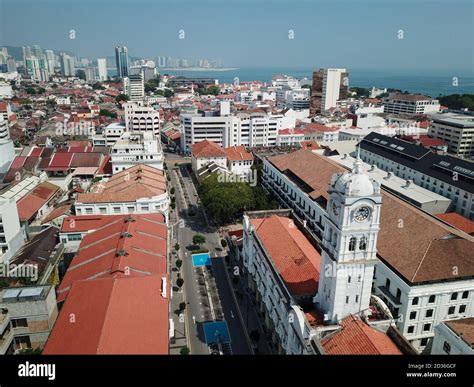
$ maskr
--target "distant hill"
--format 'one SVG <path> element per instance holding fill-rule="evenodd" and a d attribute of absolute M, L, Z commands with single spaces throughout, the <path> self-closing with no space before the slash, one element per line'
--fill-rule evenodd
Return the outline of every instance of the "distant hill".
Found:
<path fill-rule="evenodd" d="M 463 95 L 455 94 L 450 95 L 438 97 L 438 99 L 441 105 L 446 106 L 450 109 L 457 110 L 466 108 L 470 111 L 474 111 L 474 94 L 461 94 Z"/>

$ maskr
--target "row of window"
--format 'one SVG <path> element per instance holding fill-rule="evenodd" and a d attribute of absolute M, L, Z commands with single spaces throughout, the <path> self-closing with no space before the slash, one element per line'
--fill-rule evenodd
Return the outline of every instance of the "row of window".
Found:
<path fill-rule="evenodd" d="M 459 293 L 457 292 L 453 292 L 451 295 L 450 300 L 453 301 L 457 300 L 459 296 Z M 463 291 L 461 294 L 461 299 L 468 299 L 469 297 L 469 291 Z M 434 303 L 436 300 L 436 295 L 430 295 L 428 301 L 429 304 Z M 418 305 L 419 303 L 419 297 L 414 297 L 412 300 L 412 305 Z M 391 282 L 387 279 L 388 280 L 388 284 Z"/>
<path fill-rule="evenodd" d="M 433 317 L 434 311 L 434 309 L 427 309 L 425 313 L 425 318 L 429 318 Z M 461 314 L 465 313 L 467 306 L 466 304 L 461 304 L 463 305 L 459 305 L 458 312 L 458 314 Z M 456 306 L 450 306 L 448 309 L 448 316 L 454 315 L 456 310 Z M 412 311 L 409 316 L 410 320 L 415 320 L 417 317 L 418 312 L 416 311 Z"/>

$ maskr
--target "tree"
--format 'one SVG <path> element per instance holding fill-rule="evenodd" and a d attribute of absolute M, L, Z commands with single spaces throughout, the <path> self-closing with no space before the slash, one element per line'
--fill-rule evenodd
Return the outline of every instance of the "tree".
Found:
<path fill-rule="evenodd" d="M 474 94 L 461 94 L 463 95 L 455 94 L 451 95 L 443 96 L 438 97 L 440 104 L 446 106 L 450 109 L 457 110 L 463 109 L 467 109 L 474 112 Z"/>
<path fill-rule="evenodd" d="M 127 101 L 129 100 L 129 96 L 125 94 L 122 93 L 122 94 L 117 95 L 116 98 L 115 98 L 118 103 L 122 101 Z"/>
<path fill-rule="evenodd" d="M 182 266 L 183 261 L 180 259 L 179 258 L 176 262 L 176 266 L 179 270 Z"/>
<path fill-rule="evenodd" d="M 79 79 L 86 80 L 86 75 L 84 71 L 85 70 L 77 70 L 75 76 L 79 78 Z"/>
<path fill-rule="evenodd" d="M 182 347 L 180 350 L 180 354 L 183 355 L 189 355 L 190 353 L 190 351 L 188 347 Z"/>
<path fill-rule="evenodd" d="M 174 195 L 175 191 L 175 189 L 173 186 L 170 190 L 170 194 L 173 195 Z"/>
<path fill-rule="evenodd" d="M 26 93 L 31 95 L 36 94 L 36 90 L 32 87 L 28 87 L 25 89 Z"/>
<path fill-rule="evenodd" d="M 224 239 L 222 239 L 221 242 L 221 246 L 224 248 L 228 247 L 227 246 L 227 241 Z"/>
<path fill-rule="evenodd" d="M 179 309 L 180 311 L 184 311 L 186 308 L 186 304 L 185 302 L 181 302 L 179 305 Z"/>
<path fill-rule="evenodd" d="M 206 243 L 206 239 L 204 235 L 199 234 L 195 234 L 193 237 L 193 243 L 194 245 L 198 245 L 200 246 Z"/>
<path fill-rule="evenodd" d="M 179 251 L 180 247 L 179 243 L 176 243 L 174 247 L 175 250 L 178 251 Z"/>
<path fill-rule="evenodd" d="M 117 114 L 116 113 L 111 111 L 107 109 L 100 109 L 100 111 L 99 115 L 111 118 L 117 118 Z"/>
<path fill-rule="evenodd" d="M 167 98 L 171 98 L 174 94 L 174 92 L 172 90 L 166 89 L 164 92 L 163 96 Z"/>
<path fill-rule="evenodd" d="M 181 289 L 184 284 L 184 279 L 180 277 L 180 279 L 179 277 L 176 281 L 176 285 Z"/>
<path fill-rule="evenodd" d="M 176 204 L 175 203 L 171 203 L 170 206 L 172 210 L 174 210 L 176 206 Z"/>
<path fill-rule="evenodd" d="M 103 86 L 98 82 L 97 82 L 93 84 L 92 87 L 95 90 L 105 90 L 105 87 Z"/>

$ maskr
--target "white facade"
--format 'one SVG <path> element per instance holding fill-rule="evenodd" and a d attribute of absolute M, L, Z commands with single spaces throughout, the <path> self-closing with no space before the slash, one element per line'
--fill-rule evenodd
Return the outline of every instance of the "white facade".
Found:
<path fill-rule="evenodd" d="M 0 98 L 12 98 L 13 96 L 12 86 L 8 84 L 1 82 L 0 83 Z"/>
<path fill-rule="evenodd" d="M 75 206 L 76 214 L 79 215 L 106 215 L 129 214 L 144 214 L 156 212 L 160 212 L 163 213 L 167 222 L 169 209 L 170 200 L 167 192 L 163 193 L 163 194 L 151 197 L 141 198 L 135 201 L 127 202 L 112 202 L 90 203 L 82 203 L 76 202 Z"/>
<path fill-rule="evenodd" d="M 0 199 L 0 264 L 7 263 L 12 258 L 25 242 L 26 238 L 23 230 L 20 226 L 19 218 L 15 198 L 11 198 L 9 199 Z"/>
<path fill-rule="evenodd" d="M 470 279 L 453 281 L 438 282 L 430 284 L 412 285 L 407 284 L 399 275 L 394 272 L 380 260 L 376 268 L 376 272 L 374 281 L 375 293 L 398 315 L 397 328 L 412 345 L 418 351 L 422 352 L 434 336 L 434 328 L 444 320 L 458 318 L 471 317 L 474 313 L 474 304 L 473 300 L 474 290 L 474 280 Z"/>
<path fill-rule="evenodd" d="M 432 120 L 428 132 L 430 136 L 441 139 L 448 144 L 448 152 L 464 158 L 474 158 L 474 116 L 451 113 L 445 113 L 443 114 L 437 114 L 429 116 Z"/>
<path fill-rule="evenodd" d="M 446 323 L 443 322 L 435 327 L 435 334 L 431 350 L 431 355 L 474 355 L 474 349 L 470 343 L 469 344 L 458 334 L 449 327 Z"/>
<path fill-rule="evenodd" d="M 339 98 L 341 83 L 346 81 L 342 79 L 342 74 L 346 73 L 346 69 L 340 69 L 330 68 L 324 70 L 323 85 L 322 89 L 321 110 L 322 111 L 328 110 L 332 107 L 336 107 L 336 103 Z"/>
<path fill-rule="evenodd" d="M 137 164 L 143 164 L 163 170 L 163 153 L 159 137 L 155 136 L 150 132 L 125 132 L 117 142 L 113 146 L 111 152 L 111 159 L 113 174 L 131 167 Z"/>
<path fill-rule="evenodd" d="M 227 169 L 227 157 L 225 156 L 201 157 L 196 157 L 192 154 L 191 160 L 192 168 L 195 174 L 196 174 L 198 170 L 207 165 L 213 162 L 217 165 L 221 166 L 222 168 Z"/>
<path fill-rule="evenodd" d="M 104 58 L 99 58 L 98 60 L 97 58 L 98 72 L 98 80 L 101 81 L 106 81 L 107 79 L 107 68 L 106 59 Z"/>
<path fill-rule="evenodd" d="M 15 153 L 13 141 L 10 139 L 10 135 L 8 122 L 4 119 L 3 115 L 0 115 L 0 174 L 5 174 L 8 170 L 10 166 L 15 157 Z"/>
<path fill-rule="evenodd" d="M 277 134 L 279 130 L 290 126 L 283 126 L 286 120 L 295 123 L 293 118 L 286 119 L 283 115 L 269 115 L 255 112 L 257 113 L 239 113 L 235 115 L 221 116 L 207 116 L 188 114 L 181 114 L 180 117 L 182 130 L 181 145 L 183 149 L 201 141 L 207 139 L 214 142 L 223 147 L 228 147 L 242 145 L 249 147 L 268 146 L 276 145 L 277 139 Z"/>
<path fill-rule="evenodd" d="M 160 133 L 160 117 L 158 111 L 149 106 L 145 106 L 143 103 L 129 102 L 124 104 L 125 114 L 125 119 L 126 131 L 132 131 L 136 132 L 141 131 L 149 131 L 158 137 Z"/>
<path fill-rule="evenodd" d="M 381 127 L 386 126 L 386 122 L 384 118 L 376 115 L 384 113 L 384 106 L 363 106 L 365 107 L 360 107 L 356 109 L 354 113 L 357 117 L 357 127 L 363 129 L 368 129 Z"/>
<path fill-rule="evenodd" d="M 330 195 L 326 210 L 327 214 L 323 219 L 324 232 L 322 240 L 321 273 L 316 301 L 325 315 L 325 320 L 335 323 L 351 314 L 357 314 L 369 308 L 374 268 L 377 262 L 376 247 L 380 221 L 380 212 L 382 200 L 379 183 L 370 179 L 364 172 L 359 159 L 354 162 L 352 172 L 334 175 L 328 191 Z"/>
<path fill-rule="evenodd" d="M 138 74 L 132 75 L 123 78 L 123 88 L 125 92 L 129 97 L 129 100 L 133 102 L 143 102 L 145 94 L 144 91 L 144 79 L 142 73 Z"/>
<path fill-rule="evenodd" d="M 439 112 L 440 109 L 440 105 L 438 100 L 423 96 L 399 94 L 390 95 L 384 103 L 384 113 L 407 114 L 424 114 L 436 112 Z"/>
<path fill-rule="evenodd" d="M 107 146 L 111 147 L 119 140 L 126 130 L 126 126 L 121 123 L 112 123 L 105 127 L 100 135 L 94 132 L 92 136 L 93 146 Z"/>

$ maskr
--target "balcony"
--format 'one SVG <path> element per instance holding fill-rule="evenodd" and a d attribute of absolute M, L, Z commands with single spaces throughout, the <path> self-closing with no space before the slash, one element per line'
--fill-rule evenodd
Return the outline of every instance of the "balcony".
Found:
<path fill-rule="evenodd" d="M 400 306 L 401 304 L 401 303 L 400 299 L 394 296 L 386 286 L 381 286 L 378 288 L 383 295 L 395 306 Z"/>

